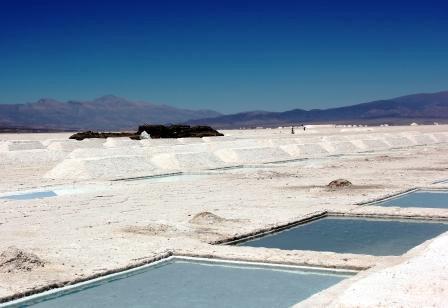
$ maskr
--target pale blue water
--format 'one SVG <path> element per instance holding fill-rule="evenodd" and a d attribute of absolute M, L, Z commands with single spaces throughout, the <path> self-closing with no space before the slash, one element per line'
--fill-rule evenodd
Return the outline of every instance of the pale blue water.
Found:
<path fill-rule="evenodd" d="M 448 230 L 448 224 L 440 222 L 426 222 L 407 220 L 387 220 L 334 217 L 326 217 L 282 231 L 246 241 L 237 245 L 244 246 L 275 248 L 289 250 L 306 250 L 375 255 L 379 256 L 386 255 L 400 255 L 412 248 Z"/>
<path fill-rule="evenodd" d="M 375 203 L 373 205 L 383 206 L 388 207 L 400 207 L 407 208 L 411 207 L 426 208 L 448 208 L 448 191 L 413 191 L 415 192 L 408 193 L 395 198 L 388 199 L 384 201 Z"/>
<path fill-rule="evenodd" d="M 52 191 L 40 191 L 38 192 L 33 192 L 21 194 L 16 194 L 5 196 L 0 197 L 0 199 L 22 200 L 29 200 L 42 198 L 53 197 L 58 195 Z"/>
<path fill-rule="evenodd" d="M 284 269 L 266 266 L 242 265 L 237 265 L 213 262 L 185 261 L 177 259 L 128 274 L 94 283 L 74 289 L 68 292 L 45 296 L 38 299 L 24 303 L 24 307 L 30 305 L 37 307 L 227 307 L 288 307 L 307 298 L 316 293 L 331 286 L 353 275 L 348 273 L 339 273 L 323 270 L 312 270 Z"/>

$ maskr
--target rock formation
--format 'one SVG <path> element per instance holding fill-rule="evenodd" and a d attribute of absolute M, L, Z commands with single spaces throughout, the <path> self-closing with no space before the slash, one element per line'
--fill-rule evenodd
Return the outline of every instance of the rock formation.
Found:
<path fill-rule="evenodd" d="M 176 138 L 197 137 L 195 138 L 218 136 L 224 136 L 222 134 L 212 128 L 208 126 L 199 126 L 177 125 L 166 126 L 160 125 L 143 125 L 138 128 L 137 134 L 140 135 L 144 131 L 148 133 L 151 137 L 156 139 L 161 138 Z"/>

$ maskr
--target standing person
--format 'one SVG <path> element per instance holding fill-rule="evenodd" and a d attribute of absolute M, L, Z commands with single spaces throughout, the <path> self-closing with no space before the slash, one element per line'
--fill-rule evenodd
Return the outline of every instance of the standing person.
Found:
<path fill-rule="evenodd" d="M 295 134 L 294 128 L 292 125 L 291 130 L 291 134 Z"/>

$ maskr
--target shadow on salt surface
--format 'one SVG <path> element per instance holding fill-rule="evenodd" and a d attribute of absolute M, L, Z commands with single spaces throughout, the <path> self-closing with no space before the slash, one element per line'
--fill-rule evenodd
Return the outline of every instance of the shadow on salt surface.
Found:
<path fill-rule="evenodd" d="M 196 258 L 171 257 L 145 266 L 67 287 L 46 292 L 12 302 L 8 307 L 20 307 L 32 305 L 39 307 L 115 307 L 289 307 L 356 274 L 357 272 L 294 266 L 260 264 L 248 262 L 236 262 L 220 260 L 211 260 Z"/>
<path fill-rule="evenodd" d="M 112 181 L 138 181 L 142 180 L 150 182 L 163 183 L 170 183 L 177 182 L 192 181 L 202 179 L 214 173 L 201 172 L 195 173 L 190 173 L 179 172 L 175 173 L 172 173 L 159 175 L 155 175 L 138 177 L 126 178 L 114 180 Z"/>

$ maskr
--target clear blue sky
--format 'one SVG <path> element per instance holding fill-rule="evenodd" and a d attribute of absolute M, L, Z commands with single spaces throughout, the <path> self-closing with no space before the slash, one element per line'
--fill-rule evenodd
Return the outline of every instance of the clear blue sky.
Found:
<path fill-rule="evenodd" d="M 420 92 L 434 92 L 448 89 L 448 5 L 443 1 L 184 1 L 64 1 L 0 0 L 0 103 L 18 103 L 34 101 L 42 97 L 82 100 L 109 94 L 188 108 L 206 108 L 228 113 L 247 110 L 266 110 L 279 111 L 296 108 L 325 108 Z"/>

